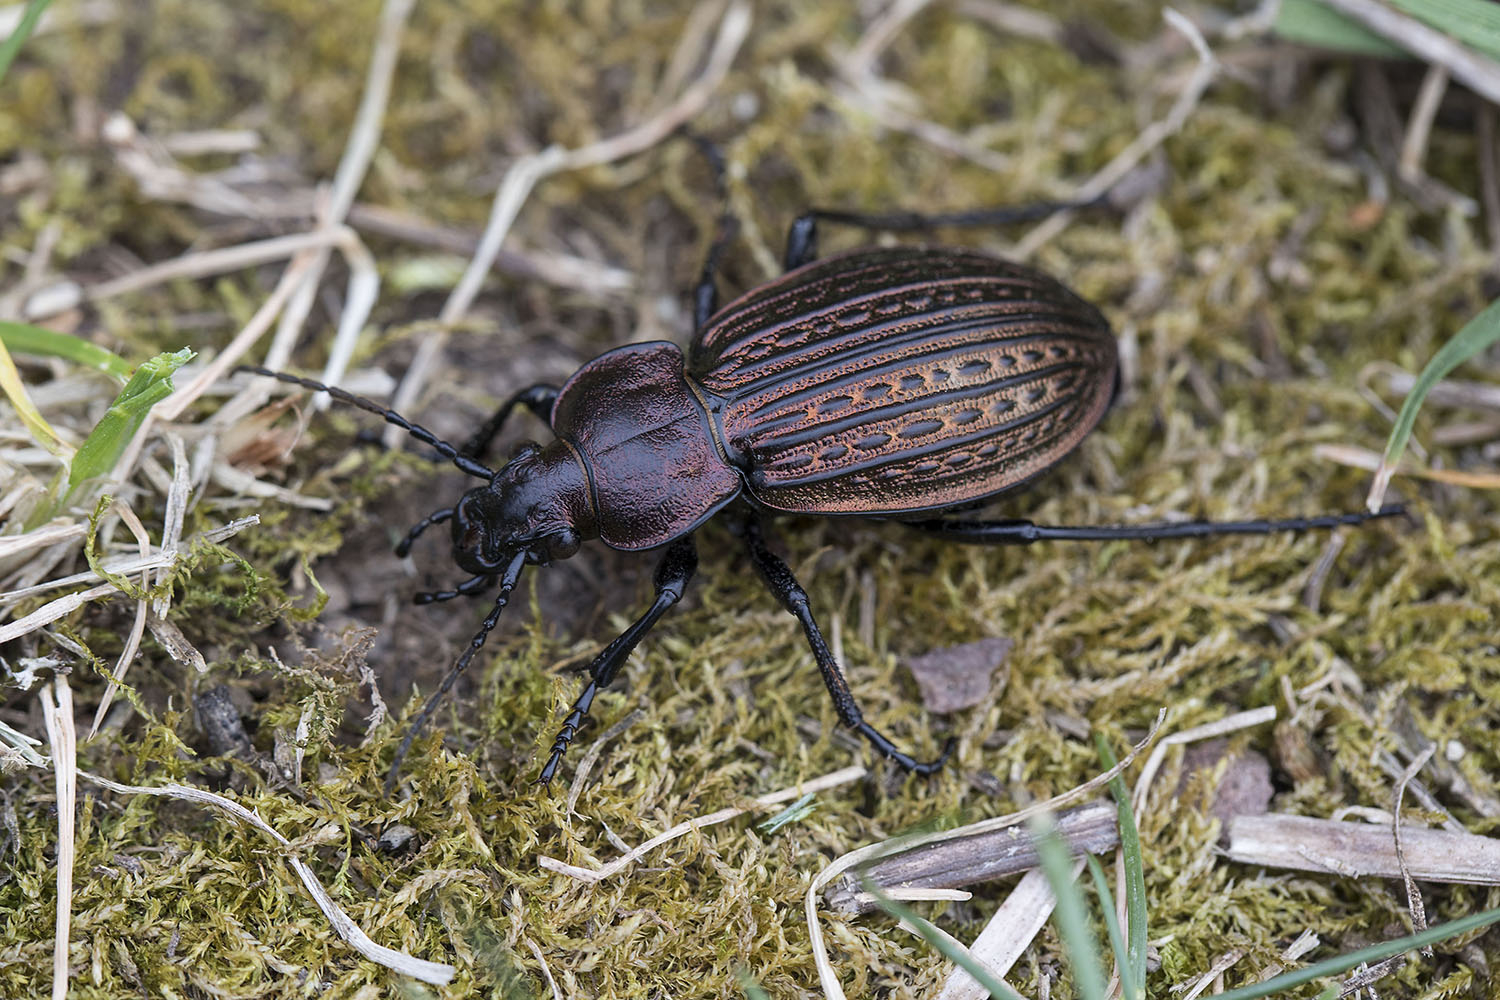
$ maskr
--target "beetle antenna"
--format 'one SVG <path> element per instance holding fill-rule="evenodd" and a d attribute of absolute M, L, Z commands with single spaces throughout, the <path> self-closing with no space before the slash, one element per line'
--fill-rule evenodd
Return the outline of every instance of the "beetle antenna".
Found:
<path fill-rule="evenodd" d="M 497 623 L 519 578 L 527 558 L 527 552 L 522 550 L 515 554 L 504 571 L 495 605 L 483 621 L 479 630 L 446 676 L 437 690 L 429 698 L 400 743 L 385 781 L 384 792 L 388 798 L 392 796 L 405 758 L 412 744 L 436 710 L 444 697 L 478 652 Z"/>
<path fill-rule="evenodd" d="M 246 372 L 272 378 L 285 383 L 327 393 L 335 399 L 379 416 L 388 422 L 404 430 L 414 438 L 434 448 L 444 457 L 465 473 L 489 481 L 496 474 L 481 462 L 460 453 L 458 449 L 432 432 L 372 400 L 318 381 L 253 365 L 241 365 L 234 369 L 235 373 Z"/>

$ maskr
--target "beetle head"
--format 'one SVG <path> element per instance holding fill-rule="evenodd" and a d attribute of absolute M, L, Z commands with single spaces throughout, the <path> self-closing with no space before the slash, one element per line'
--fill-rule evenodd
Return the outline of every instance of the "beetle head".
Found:
<path fill-rule="evenodd" d="M 583 540 L 596 534 L 587 478 L 572 449 L 560 440 L 544 448 L 528 442 L 518 447 L 511 460 L 489 482 L 466 493 L 456 507 L 452 520 L 453 558 L 463 570 L 478 575 L 499 574 L 518 551 L 526 551 L 528 561 L 543 564 L 575 554 Z"/>

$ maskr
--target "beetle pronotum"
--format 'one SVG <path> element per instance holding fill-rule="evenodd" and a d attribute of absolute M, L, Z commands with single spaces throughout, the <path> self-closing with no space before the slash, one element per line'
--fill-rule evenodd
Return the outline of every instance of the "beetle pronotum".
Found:
<path fill-rule="evenodd" d="M 778 600 L 800 623 L 841 721 L 906 770 L 926 775 L 940 768 L 954 748 L 951 740 L 936 760 L 918 762 L 865 721 L 795 577 L 763 540 L 762 514 L 787 513 L 886 518 L 966 544 L 1027 544 L 1042 540 L 1162 539 L 1330 528 L 1397 514 L 1401 507 L 1299 519 L 1104 526 L 1056 526 L 945 517 L 1024 484 L 1057 464 L 1097 425 L 1113 397 L 1118 375 L 1116 342 L 1099 310 L 1044 273 L 977 252 L 953 249 L 865 248 L 818 260 L 814 251 L 818 220 L 892 230 L 1016 221 L 1066 205 L 943 216 L 869 216 L 815 210 L 798 217 L 789 232 L 784 275 L 716 310 L 715 270 L 733 227 L 725 222 L 711 248 L 694 296 L 695 333 L 687 356 L 670 341 L 616 348 L 584 364 L 563 386 L 535 385 L 516 393 L 459 449 L 374 402 L 312 380 L 259 368 L 243 369 L 330 394 L 404 429 L 483 484 L 416 524 L 396 550 L 402 556 L 426 528 L 449 521 L 455 562 L 471 576 L 449 590 L 416 595 L 422 604 L 499 587 L 493 609 L 401 742 L 389 774 L 393 785 L 411 742 L 493 630 L 525 565 L 567 558 L 591 538 L 619 550 L 661 550 L 651 607 L 597 655 L 538 779 L 550 782 L 600 689 L 609 684 L 638 642 L 681 597 L 698 564 L 692 533 L 730 504 L 751 560 Z M 481 458 L 518 405 L 546 419 L 556 438 L 546 446 L 526 443 L 496 472 Z"/>

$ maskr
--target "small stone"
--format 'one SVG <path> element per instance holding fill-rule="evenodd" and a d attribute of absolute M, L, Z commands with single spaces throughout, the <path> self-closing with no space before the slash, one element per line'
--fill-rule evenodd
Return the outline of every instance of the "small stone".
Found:
<path fill-rule="evenodd" d="M 996 669 L 1005 664 L 1014 645 L 1012 640 L 1001 636 L 935 650 L 909 659 L 907 665 L 921 689 L 924 706 L 931 712 L 947 713 L 974 706 L 982 702 L 990 690 L 992 677 Z"/>

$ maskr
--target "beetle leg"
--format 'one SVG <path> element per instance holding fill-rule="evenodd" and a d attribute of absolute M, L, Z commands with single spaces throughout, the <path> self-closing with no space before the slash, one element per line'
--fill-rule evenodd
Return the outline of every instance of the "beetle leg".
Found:
<path fill-rule="evenodd" d="M 1402 515 L 1407 511 L 1404 505 L 1392 503 L 1375 512 L 1354 512 L 1298 519 L 1233 521 L 1187 521 L 1136 525 L 1076 526 L 1039 525 L 1025 520 L 991 521 L 938 518 L 903 522 L 911 527 L 955 542 L 973 544 L 1026 544 L 1048 540 L 1072 540 L 1095 541 L 1123 539 L 1152 541 L 1163 539 L 1318 530 L 1363 523 L 1371 520 Z"/>
<path fill-rule="evenodd" d="M 789 228 L 784 259 L 785 269 L 789 271 L 809 263 L 816 257 L 817 223 L 822 221 L 874 230 L 905 231 L 927 230 L 944 226 L 998 226 L 1039 220 L 1060 212 L 1092 207 L 1107 202 L 1107 194 L 1085 200 L 1066 202 L 1040 202 L 1032 204 L 952 213 L 861 213 L 822 209 L 811 209 L 798 216 Z"/>
<path fill-rule="evenodd" d="M 427 591 L 416 592 L 413 596 L 413 603 L 420 605 L 449 601 L 459 596 L 473 596 L 493 585 L 496 578 L 492 575 L 480 575 L 469 578 L 450 590 L 433 592 Z"/>
<path fill-rule="evenodd" d="M 633 624 L 605 648 L 595 659 L 589 669 L 590 679 L 575 702 L 558 735 L 548 760 L 540 772 L 537 783 L 546 785 L 553 779 L 566 751 L 588 714 L 598 690 L 609 685 L 634 648 L 665 612 L 682 598 L 687 584 L 697 568 L 696 548 L 690 535 L 675 541 L 668 547 L 655 572 L 654 583 L 656 594 L 652 606 Z"/>
<path fill-rule="evenodd" d="M 399 557 L 406 557 L 415 541 L 426 529 L 434 525 L 448 521 L 454 516 L 455 508 L 442 508 L 425 517 L 411 528 L 406 536 L 395 548 L 395 554 Z"/>
<path fill-rule="evenodd" d="M 459 454 L 477 459 L 482 458 L 513 411 L 519 405 L 524 406 L 550 425 L 550 418 L 553 405 L 560 391 L 558 387 L 546 384 L 535 384 L 519 391 L 509 399 L 476 431 L 465 442 L 459 449 Z"/>
<path fill-rule="evenodd" d="M 751 558 L 761 576 L 784 607 L 799 620 L 840 719 L 848 727 L 858 732 L 882 754 L 906 770 L 921 775 L 929 775 L 941 768 L 953 751 L 957 741 L 950 738 L 937 760 L 920 762 L 900 750 L 885 736 L 865 721 L 839 666 L 811 612 L 808 597 L 785 563 L 766 546 L 759 521 L 749 516 L 743 523 L 743 535 Z"/>
<path fill-rule="evenodd" d="M 703 330 L 718 307 L 718 298 L 715 277 L 727 245 L 738 232 L 738 221 L 726 212 L 718 218 L 714 237 L 707 253 L 693 297 L 694 311 L 694 330 L 695 336 Z"/>

